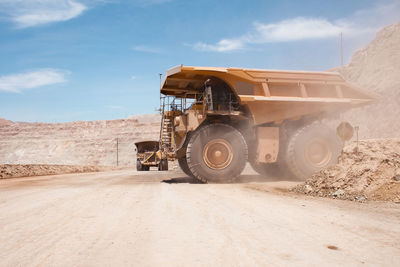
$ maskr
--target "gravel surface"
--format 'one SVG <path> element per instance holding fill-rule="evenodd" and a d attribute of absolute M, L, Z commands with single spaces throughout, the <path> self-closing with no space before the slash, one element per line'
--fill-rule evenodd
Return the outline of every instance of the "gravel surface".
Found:
<path fill-rule="evenodd" d="M 0 180 L 0 266 L 7 266 L 224 266 L 356 266 L 360 265 L 379 266 L 396 266 L 400 261 L 400 206 L 396 204 L 371 202 L 363 203 L 317 198 L 290 193 L 287 189 L 293 186 L 293 182 L 262 181 L 258 175 L 249 175 L 241 180 L 252 180 L 252 183 L 220 184 L 196 184 L 179 172 L 153 172 L 139 173 L 133 170 L 119 170 L 119 171 Z"/>

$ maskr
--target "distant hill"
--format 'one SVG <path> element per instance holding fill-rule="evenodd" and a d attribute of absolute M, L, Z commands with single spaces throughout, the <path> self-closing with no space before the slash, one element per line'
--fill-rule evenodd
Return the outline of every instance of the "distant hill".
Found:
<path fill-rule="evenodd" d="M 14 122 L 1 118 L 0 119 L 0 126 L 5 125 L 9 125 L 13 123 Z"/>
<path fill-rule="evenodd" d="M 100 121 L 83 121 L 63 123 L 41 123 L 11 122 L 0 118 L 0 164 L 56 164 L 79 165 L 95 165 L 112 166 L 116 165 L 117 157 L 117 137 L 118 139 L 118 151 L 119 165 L 135 165 L 136 156 L 134 143 L 139 140 L 144 139 L 151 139 L 158 140 L 159 136 L 160 120 L 159 114 L 150 114 L 132 116 L 128 119 Z"/>

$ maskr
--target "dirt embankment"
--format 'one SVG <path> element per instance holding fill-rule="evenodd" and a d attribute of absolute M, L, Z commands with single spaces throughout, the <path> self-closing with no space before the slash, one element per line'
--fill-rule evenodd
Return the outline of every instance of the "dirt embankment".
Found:
<path fill-rule="evenodd" d="M 23 165 L 1 164 L 0 167 L 0 179 L 5 178 L 10 178 L 23 177 L 34 176 L 51 175 L 72 173 L 93 172 L 106 171 L 115 169 L 115 167 L 99 166 L 84 166 L 62 165 L 41 165 L 39 164 L 35 165 L 31 164 Z"/>
<path fill-rule="evenodd" d="M 371 200 L 400 202 L 400 138 L 395 139 L 383 139 L 360 141 L 357 148 L 357 142 L 353 142 L 345 147 L 337 165 L 333 166 L 314 175 L 303 184 L 296 186 L 292 191 L 303 193 L 310 195 L 360 201 Z"/>

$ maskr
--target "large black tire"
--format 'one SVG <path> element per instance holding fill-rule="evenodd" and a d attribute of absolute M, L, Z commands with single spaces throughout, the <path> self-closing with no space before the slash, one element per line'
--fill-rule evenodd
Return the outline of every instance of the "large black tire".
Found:
<path fill-rule="evenodd" d="M 248 149 L 244 138 L 240 132 L 230 125 L 218 123 L 214 123 L 199 128 L 191 137 L 188 143 L 186 154 L 187 163 L 190 171 L 194 177 L 203 182 L 210 182 L 214 183 L 231 182 L 243 171 L 248 158 Z"/>
<path fill-rule="evenodd" d="M 161 171 L 168 171 L 168 161 L 165 159 L 161 159 L 160 163 L 159 161 L 158 170 Z"/>
<path fill-rule="evenodd" d="M 137 171 L 143 171 L 143 165 L 142 165 L 140 160 L 138 159 L 137 158 L 136 167 Z"/>
<path fill-rule="evenodd" d="M 189 168 L 187 162 L 186 155 L 185 157 L 179 158 L 178 161 L 179 165 L 181 169 L 186 175 L 190 177 L 194 177 Z"/>
<path fill-rule="evenodd" d="M 341 152 L 341 142 L 333 130 L 326 126 L 318 123 L 314 123 L 297 129 L 289 139 L 287 145 L 284 155 L 285 164 L 287 168 L 297 179 L 304 180 L 308 179 L 314 173 L 335 164 Z"/>

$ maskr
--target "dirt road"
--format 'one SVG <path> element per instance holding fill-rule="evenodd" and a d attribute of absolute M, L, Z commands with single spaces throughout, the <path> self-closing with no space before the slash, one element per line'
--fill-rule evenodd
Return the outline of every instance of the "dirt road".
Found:
<path fill-rule="evenodd" d="M 213 266 L 218 265 L 241 266 L 268 265 L 349 265 L 378 265 L 394 266 L 400 262 L 400 205 L 384 203 L 360 203 L 308 197 L 284 192 L 289 183 L 275 182 L 259 182 L 217 185 L 188 183 L 183 174 L 176 172 L 161 173 L 153 171 L 139 174 L 135 171 L 125 170 L 109 172 L 0 180 L 0 266 L 7 266 L 127 266 L 157 266 L 164 265 L 181 266 L 204 265 Z"/>

